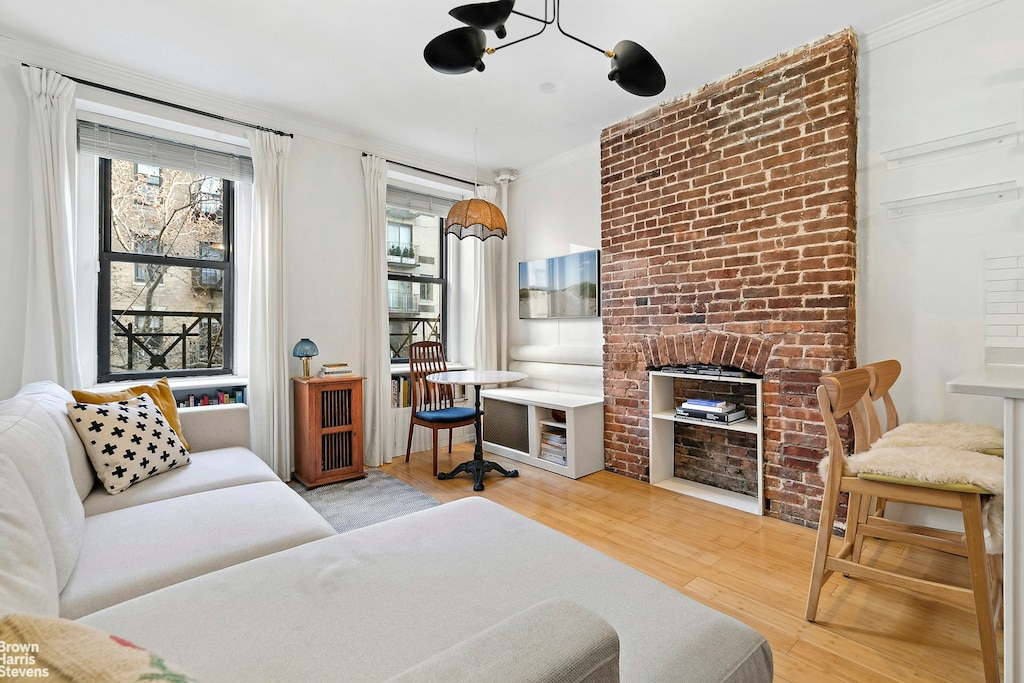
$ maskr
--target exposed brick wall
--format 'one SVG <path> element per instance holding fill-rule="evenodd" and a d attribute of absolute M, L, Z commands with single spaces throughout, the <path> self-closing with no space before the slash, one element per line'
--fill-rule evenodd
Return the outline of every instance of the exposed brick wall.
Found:
<path fill-rule="evenodd" d="M 606 468 L 645 481 L 648 473 L 648 369 L 695 361 L 738 366 L 764 376 L 765 485 L 769 514 L 805 525 L 816 526 L 821 494 L 816 468 L 826 443 L 814 396 L 819 374 L 849 367 L 854 357 L 856 245 L 855 194 L 856 164 L 856 36 L 846 30 L 748 69 L 604 130 L 601 139 L 602 189 L 602 303 L 605 344 L 604 366 Z"/>

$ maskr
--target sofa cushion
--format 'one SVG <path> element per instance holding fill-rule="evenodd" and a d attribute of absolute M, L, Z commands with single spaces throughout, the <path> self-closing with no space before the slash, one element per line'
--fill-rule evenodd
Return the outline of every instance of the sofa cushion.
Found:
<path fill-rule="evenodd" d="M 17 397 L 33 400 L 45 409 L 64 439 L 69 464 L 74 483 L 80 499 L 84 500 L 92 490 L 97 480 L 95 472 L 87 456 L 82 442 L 67 415 L 67 403 L 74 400 L 71 393 L 59 385 L 51 381 L 40 381 L 24 385 L 17 393 Z"/>
<path fill-rule="evenodd" d="M 119 391 L 102 393 L 90 392 L 79 390 L 72 391 L 75 401 L 83 403 L 109 403 L 122 401 L 145 395 L 150 396 L 159 408 L 166 418 L 186 449 L 190 448 L 189 444 L 183 433 L 177 410 L 177 404 L 166 376 L 151 385 L 139 385 Z"/>
<path fill-rule="evenodd" d="M 7 661 L 2 678 L 45 678 L 49 680 L 74 682 L 95 681 L 178 681 L 183 683 L 193 680 L 158 656 L 125 640 L 90 627 L 64 619 L 23 614 L 12 614 L 0 619 L 0 643 L 4 643 L 9 658 L 27 654 L 30 659 Z"/>
<path fill-rule="evenodd" d="M 232 447 L 190 454 L 190 463 L 188 467 L 178 468 L 168 473 L 141 481 L 117 495 L 109 495 L 99 484 L 83 502 L 86 516 L 102 513 L 160 500 L 221 488 L 259 482 L 279 482 L 277 475 L 260 459 L 246 448 Z"/>
<path fill-rule="evenodd" d="M 103 404 L 69 403 L 67 407 L 68 413 L 105 490 L 111 494 L 117 494 L 134 484 L 155 475 L 190 464 L 189 454 L 160 410 L 147 394 L 123 401 Z"/>
<path fill-rule="evenodd" d="M 13 462 L 6 455 L 0 454 L 0 615 L 18 612 L 56 616 L 58 612 L 58 592 L 53 553 L 41 518 L 32 495 Z"/>
<path fill-rule="evenodd" d="M 71 577 L 60 596 L 60 616 L 75 618 L 149 592 L 238 563 L 332 535 L 334 531 L 327 522 L 286 485 L 278 481 L 249 484 L 186 495 L 86 517 L 81 555 Z"/>
<path fill-rule="evenodd" d="M 551 598 L 520 612 L 391 678 L 385 683 L 477 683 L 481 681 L 514 681 L 518 683 L 618 683 L 620 679 L 618 663 L 619 644 L 617 634 L 605 620 L 574 602 L 558 598 Z"/>
<path fill-rule="evenodd" d="M 341 534 L 193 579 L 85 617 L 82 622 L 123 635 L 178 662 L 200 680 L 327 680 L 343 669 L 346 681 L 379 681 L 395 676 L 520 611 L 557 596 L 577 603 L 606 620 L 619 635 L 622 681 L 771 681 L 772 651 L 763 637 L 755 630 L 595 550 L 493 502 L 480 498 L 468 498 Z M 400 633 L 416 633 L 396 647 L 389 646 Z M 267 652 L 287 652 L 288 657 L 262 657 Z"/>
<path fill-rule="evenodd" d="M 34 500 L 53 553 L 58 590 L 64 587 L 76 563 L 82 540 L 84 510 L 73 481 L 63 439 L 44 408 L 32 400 L 17 397 L 0 402 L 0 453 L 7 455 L 18 469 Z"/>

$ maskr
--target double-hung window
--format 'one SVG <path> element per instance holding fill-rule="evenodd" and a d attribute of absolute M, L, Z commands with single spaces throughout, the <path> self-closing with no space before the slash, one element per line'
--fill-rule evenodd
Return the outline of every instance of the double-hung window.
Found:
<path fill-rule="evenodd" d="M 448 263 L 443 234 L 444 218 L 454 201 L 389 185 L 387 192 L 387 240 L 389 344 L 390 357 L 395 361 L 408 359 L 410 344 L 419 341 L 437 341 L 447 344 Z"/>
<path fill-rule="evenodd" d="M 97 302 L 97 375 L 99 381 L 166 376 L 225 374 L 233 372 L 234 272 L 234 180 L 251 180 L 251 159 L 82 121 L 79 125 L 79 151 L 98 156 L 99 262 Z"/>

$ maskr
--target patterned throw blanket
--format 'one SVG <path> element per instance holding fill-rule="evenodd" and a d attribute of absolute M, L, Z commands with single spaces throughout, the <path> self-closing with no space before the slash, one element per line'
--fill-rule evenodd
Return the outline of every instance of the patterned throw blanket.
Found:
<path fill-rule="evenodd" d="M 30 678 L 63 683 L 93 683 L 97 681 L 116 683 L 132 681 L 164 681 L 174 683 L 186 683 L 194 680 L 167 663 L 160 657 L 127 641 L 66 619 L 20 614 L 10 614 L 0 619 L 0 666 L 8 678 Z"/>

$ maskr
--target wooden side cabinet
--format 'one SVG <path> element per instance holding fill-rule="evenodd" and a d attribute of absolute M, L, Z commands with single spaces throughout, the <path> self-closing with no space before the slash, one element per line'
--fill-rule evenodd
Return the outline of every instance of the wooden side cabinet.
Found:
<path fill-rule="evenodd" d="M 340 378 L 332 377 L 293 378 L 295 420 L 295 476 L 306 488 L 344 480 L 364 477 L 362 438 L 362 389 L 363 377 L 345 376 Z"/>

